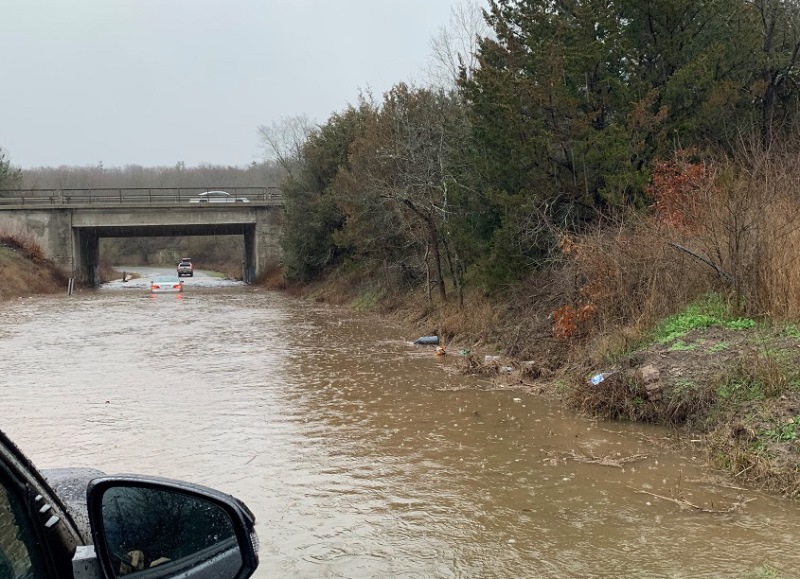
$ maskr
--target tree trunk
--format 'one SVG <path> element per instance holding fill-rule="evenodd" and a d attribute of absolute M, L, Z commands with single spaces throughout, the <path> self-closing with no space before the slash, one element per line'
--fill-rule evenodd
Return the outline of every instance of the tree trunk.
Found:
<path fill-rule="evenodd" d="M 437 229 L 432 218 L 427 218 L 428 223 L 429 243 L 431 250 L 433 260 L 434 274 L 434 282 L 438 284 L 440 297 L 443 302 L 447 301 L 447 297 L 442 272 L 441 256 Z"/>
<path fill-rule="evenodd" d="M 431 286 L 432 286 L 431 279 L 431 270 L 429 257 L 430 255 L 430 243 L 426 244 L 424 259 L 426 278 L 426 282 L 425 286 L 426 292 L 426 296 L 429 303 L 433 302 L 432 301 Z"/>
<path fill-rule="evenodd" d="M 460 264 L 457 253 L 452 250 L 447 242 L 447 237 L 442 237 L 442 243 L 444 247 L 448 266 L 453 280 L 458 305 L 463 307 L 463 288 Z"/>

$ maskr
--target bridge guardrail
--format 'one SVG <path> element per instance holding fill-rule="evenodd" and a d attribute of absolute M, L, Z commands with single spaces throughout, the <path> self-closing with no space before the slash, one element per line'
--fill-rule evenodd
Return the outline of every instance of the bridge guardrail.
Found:
<path fill-rule="evenodd" d="M 211 190 L 223 190 L 229 193 L 233 201 L 246 199 L 251 202 L 282 203 L 283 195 L 278 187 L 237 187 L 212 189 L 206 188 L 95 188 L 29 189 L 14 189 L 0 190 L 0 206 L 7 205 L 73 205 L 78 206 L 108 204 L 182 204 L 197 201 L 197 194 Z M 203 206 L 207 204 L 191 203 Z"/>

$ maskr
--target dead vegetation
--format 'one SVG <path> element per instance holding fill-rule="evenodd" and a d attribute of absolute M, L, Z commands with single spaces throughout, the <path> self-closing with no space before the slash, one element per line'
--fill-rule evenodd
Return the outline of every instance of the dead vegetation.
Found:
<path fill-rule="evenodd" d="M 562 456 L 564 458 L 583 463 L 622 468 L 627 464 L 640 461 L 646 459 L 648 455 L 638 454 L 623 457 L 599 456 L 576 451 L 572 451 Z"/>
<path fill-rule="evenodd" d="M 45 262 L 46 258 L 42 249 L 36 241 L 31 232 L 24 228 L 20 227 L 12 228 L 3 226 L 0 230 L 0 246 L 6 247 L 16 252 L 23 258 L 29 260 L 35 264 L 39 264 Z"/>
<path fill-rule="evenodd" d="M 654 213 L 644 216 L 626 216 L 579 235 L 564 235 L 552 265 L 518 284 L 500 301 L 468 294 L 463 307 L 434 307 L 420 299 L 405 304 L 406 318 L 425 334 L 439 334 L 447 343 L 496 352 L 503 358 L 487 360 L 471 355 L 460 360 L 460 372 L 494 379 L 500 384 L 530 385 L 533 392 L 556 392 L 571 408 L 595 417 L 670 425 L 698 435 L 706 442 L 711 463 L 726 470 L 738 483 L 800 497 L 800 441 L 795 429 L 800 423 L 800 330 L 800 202 L 795 193 L 800 183 L 798 153 L 773 152 L 751 156 L 740 163 L 701 164 L 680 153 L 653 178 Z M 725 321 L 747 320 L 753 326 L 707 324 L 660 342 L 652 332 L 664 320 L 710 295 L 717 296 Z M 602 372 L 605 379 L 594 385 L 588 378 Z"/>
<path fill-rule="evenodd" d="M 726 505 L 718 505 L 711 501 L 710 506 L 704 506 L 696 504 L 690 501 L 681 493 L 677 496 L 666 496 L 639 489 L 628 487 L 633 491 L 639 494 L 644 494 L 666 501 L 674 503 L 683 509 L 693 510 L 697 512 L 712 514 L 726 514 L 743 509 L 745 505 L 756 499 L 742 499 Z"/>
<path fill-rule="evenodd" d="M 67 285 L 67 276 L 56 266 L 46 259 L 42 249 L 28 231 L 20 228 L 12 229 L 0 229 L 0 271 L 4 272 L 0 286 L 0 300 L 6 300 L 34 294 L 45 294 L 66 291 Z"/>
<path fill-rule="evenodd" d="M 3 278 L 0 284 L 0 300 L 7 300 L 37 294 L 51 294 L 67 290 L 67 276 L 56 267 L 46 261 L 36 263 L 25 257 L 16 249 L 0 245 L 0 269 L 3 273 Z"/>

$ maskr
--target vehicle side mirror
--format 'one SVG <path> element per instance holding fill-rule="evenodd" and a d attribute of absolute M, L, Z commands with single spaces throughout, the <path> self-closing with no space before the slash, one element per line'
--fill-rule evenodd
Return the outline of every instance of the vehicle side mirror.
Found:
<path fill-rule="evenodd" d="M 229 495 L 198 485 L 154 477 L 126 475 L 99 478 L 91 481 L 87 491 L 89 516 L 96 555 L 106 577 L 112 578 L 132 576 L 143 579 L 177 577 L 186 578 L 243 579 L 251 576 L 257 567 L 257 539 L 254 529 L 255 518 L 242 502 Z"/>

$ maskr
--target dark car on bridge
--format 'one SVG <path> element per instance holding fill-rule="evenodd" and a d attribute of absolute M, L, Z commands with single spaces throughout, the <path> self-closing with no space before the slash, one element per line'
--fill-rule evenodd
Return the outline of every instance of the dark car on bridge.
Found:
<path fill-rule="evenodd" d="M 250 577 L 258 566 L 258 540 L 254 529 L 255 517 L 242 501 L 219 491 L 194 484 L 157 477 L 134 475 L 109 476 L 98 470 L 86 468 L 37 470 L 29 459 L 0 430 L 0 578 L 89 579 L 113 578 L 139 572 L 148 578 L 243 579 Z"/>

